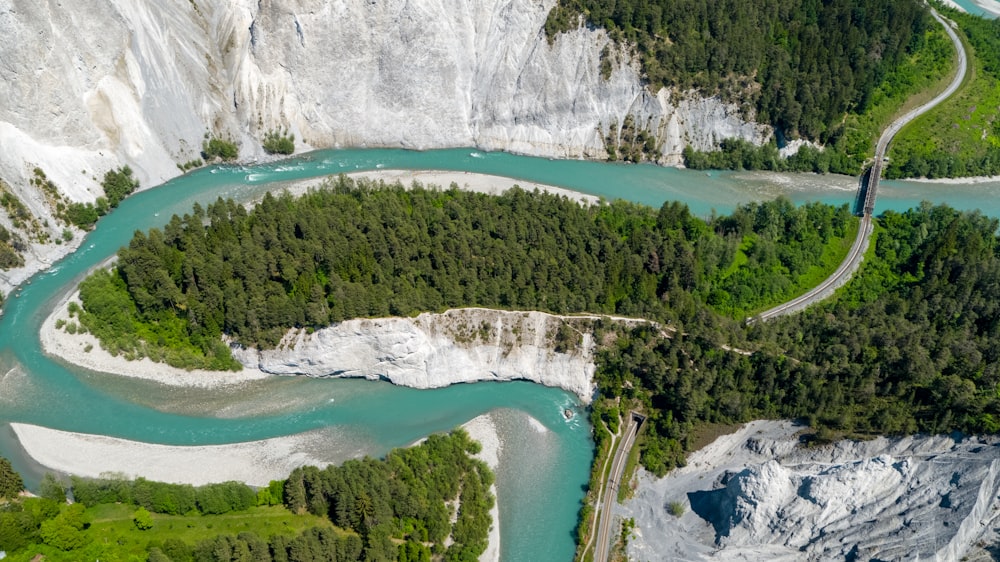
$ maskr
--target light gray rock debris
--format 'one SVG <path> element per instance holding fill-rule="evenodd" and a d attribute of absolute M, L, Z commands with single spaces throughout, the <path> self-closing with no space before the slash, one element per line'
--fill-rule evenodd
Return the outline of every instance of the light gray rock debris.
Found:
<path fill-rule="evenodd" d="M 627 549 L 631 560 L 942 560 L 994 560 L 987 550 L 997 543 L 1000 507 L 1000 440 L 971 437 L 931 437 L 881 438 L 863 442 L 846 441 L 815 448 L 799 447 L 798 427 L 789 422 L 755 422 L 691 455 L 687 466 L 658 479 L 641 471 L 635 497 L 617 510 L 622 517 L 635 517 L 637 530 Z M 678 501 L 685 507 L 682 517 L 669 515 L 667 506 Z"/>

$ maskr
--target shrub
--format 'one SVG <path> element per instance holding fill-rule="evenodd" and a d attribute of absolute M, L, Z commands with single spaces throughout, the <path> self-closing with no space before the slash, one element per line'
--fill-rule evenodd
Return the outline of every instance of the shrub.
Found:
<path fill-rule="evenodd" d="M 288 135 L 286 131 L 270 131 L 266 135 L 262 144 L 265 151 L 271 154 L 280 154 L 289 155 L 293 153 L 295 149 L 294 140 L 294 134 Z"/>
<path fill-rule="evenodd" d="M 137 529 L 143 531 L 151 529 L 153 526 L 153 521 L 152 516 L 149 511 L 142 507 L 140 507 L 133 515 L 133 522 Z"/>
<path fill-rule="evenodd" d="M 109 170 L 105 175 L 102 184 L 107 200 L 107 205 L 114 208 L 128 195 L 138 188 L 139 184 L 138 180 L 133 178 L 131 168 L 127 166 L 123 166 L 117 170 Z M 102 214 L 98 209 L 98 214 Z"/>
<path fill-rule="evenodd" d="M 667 509 L 668 513 L 669 513 L 675 517 L 680 517 L 684 514 L 685 510 L 684 506 L 681 502 L 677 501 L 673 501 L 668 504 Z"/>
<path fill-rule="evenodd" d="M 233 141 L 213 137 L 203 143 L 203 158 L 206 160 L 220 158 L 225 161 L 235 160 L 238 155 L 238 147 Z"/>

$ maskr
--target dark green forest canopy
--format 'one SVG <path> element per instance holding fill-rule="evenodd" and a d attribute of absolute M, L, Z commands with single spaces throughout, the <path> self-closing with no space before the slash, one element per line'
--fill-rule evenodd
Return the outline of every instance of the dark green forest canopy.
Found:
<path fill-rule="evenodd" d="M 301 197 L 267 195 L 252 211 L 223 199 L 146 234 L 137 232 L 128 247 L 120 250 L 115 271 L 95 273 L 80 286 L 84 309 L 79 321 L 111 351 L 132 356 L 146 355 L 183 367 L 229 368 L 234 363 L 219 336 L 224 333 L 243 345 L 273 346 L 290 327 L 320 328 L 353 317 L 403 316 L 464 306 L 539 310 L 557 313 L 615 313 L 681 323 L 706 312 L 698 303 L 710 303 L 715 309 L 739 317 L 802 291 L 830 255 L 827 248 L 840 245 L 851 234 L 856 220 L 843 208 L 814 204 L 796 207 L 786 200 L 742 206 L 732 215 L 707 223 L 692 216 L 684 205 L 668 203 L 658 210 L 621 201 L 585 207 L 564 197 L 514 189 L 499 197 L 457 190 L 407 189 L 340 177 Z"/>
<path fill-rule="evenodd" d="M 925 32 L 933 23 L 925 6 L 917 0 L 558 0 L 545 25 L 549 36 L 577 27 L 581 13 L 590 24 L 607 29 L 616 40 L 635 47 L 651 87 L 673 86 L 681 90 L 693 88 L 706 95 L 721 94 L 725 99 L 744 103 L 756 111 L 757 121 L 770 124 L 790 138 L 800 136 L 832 144 L 843 131 L 840 125 L 845 112 L 864 113 L 879 82 L 909 53 L 920 48 Z"/>
<path fill-rule="evenodd" d="M 38 553 L 50 560 L 137 560 L 185 562 L 257 561 L 261 562 L 380 561 L 422 562 L 431 560 L 476 561 L 486 547 L 495 499 L 490 489 L 495 477 L 484 463 L 472 457 L 481 447 L 459 428 L 447 435 L 432 435 L 419 445 L 392 451 L 382 460 L 367 458 L 321 469 L 314 467 L 297 468 L 286 481 L 274 481 L 256 492 L 244 483 L 232 482 L 195 486 L 118 478 L 72 478 L 73 505 L 66 504 L 64 488 L 53 479 L 61 501 L 43 497 L 0 503 L 0 545 L 12 560 L 33 560 Z M 123 504 L 128 515 L 144 509 L 143 524 L 116 525 L 113 516 Z M 236 534 L 206 535 L 196 527 L 237 529 Z M 277 515 L 284 525 L 268 525 Z M 21 477 L 12 471 L 11 479 L 19 483 Z"/>
<path fill-rule="evenodd" d="M 997 219 L 928 205 L 902 213 L 886 212 L 874 240 L 874 254 L 863 262 L 862 270 L 836 298 L 791 317 L 751 326 L 740 345 L 757 352 L 747 355 L 721 349 L 712 329 L 696 328 L 668 339 L 645 327 L 619 334 L 614 345 L 600 352 L 597 377 L 602 395 L 638 399 L 651 413 L 642 461 L 657 474 L 682 463 L 696 427 L 705 423 L 737 423 L 762 418 L 801 418 L 820 431 L 820 437 L 959 431 L 995 433 L 1000 431 L 1000 307 L 1000 243 Z"/>

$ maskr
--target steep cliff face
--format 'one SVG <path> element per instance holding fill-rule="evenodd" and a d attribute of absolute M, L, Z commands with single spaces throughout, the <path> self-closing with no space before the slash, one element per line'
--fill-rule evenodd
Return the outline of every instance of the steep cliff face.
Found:
<path fill-rule="evenodd" d="M 400 385 L 416 388 L 438 388 L 461 382 L 527 380 L 573 392 L 588 404 L 594 392 L 593 340 L 589 326 L 591 318 L 564 318 L 537 312 L 510 312 L 481 309 L 456 309 L 440 314 L 423 313 L 416 318 L 353 319 L 307 335 L 303 330 L 290 332 L 278 349 L 264 351 L 235 349 L 234 354 L 247 368 L 257 368 L 268 373 L 288 375 L 383 378 Z"/>
<path fill-rule="evenodd" d="M 206 133 L 236 140 L 245 159 L 263 154 L 258 141 L 270 130 L 286 129 L 296 134 L 299 149 L 338 146 L 394 146 L 425 148 L 468 145 L 553 157 L 606 157 L 605 141 L 617 137 L 626 118 L 656 137 L 663 163 L 677 163 L 686 143 L 705 149 L 730 136 L 762 143 L 771 130 L 743 120 L 736 108 L 711 99 L 669 92 L 649 93 L 629 57 L 609 46 L 606 32 L 582 27 L 548 42 L 542 27 L 555 0 L 461 0 L 373 1 L 167 0 L 146 3 L 129 0 L 82 0 L 71 2 L 0 0 L 0 133 L 0 176 L 42 222 L 47 221 L 53 239 L 63 231 L 48 202 L 29 181 L 37 165 L 70 201 L 92 201 L 102 192 L 98 181 L 106 171 L 123 164 L 131 166 L 145 188 L 178 175 L 178 165 L 198 157 Z M 610 74 L 601 72 L 602 51 L 610 62 Z"/>

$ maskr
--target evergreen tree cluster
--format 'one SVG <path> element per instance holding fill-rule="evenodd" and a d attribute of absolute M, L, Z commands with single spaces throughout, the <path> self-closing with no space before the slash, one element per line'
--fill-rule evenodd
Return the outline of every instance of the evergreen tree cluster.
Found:
<path fill-rule="evenodd" d="M 607 29 L 614 38 L 635 48 L 652 87 L 673 86 L 685 91 L 691 87 L 706 95 L 721 94 L 726 100 L 746 102 L 755 109 L 758 121 L 768 123 L 791 139 L 800 136 L 829 144 L 842 132 L 841 121 L 845 111 L 864 112 L 882 78 L 909 53 L 918 49 L 932 21 L 925 7 L 916 0 L 560 0 L 550 13 L 545 28 L 550 37 L 577 26 L 581 14 L 590 24 Z"/>
<path fill-rule="evenodd" d="M 402 562 L 475 561 L 486 548 L 491 519 L 493 474 L 485 464 L 469 456 L 479 452 L 481 446 L 460 429 L 446 435 L 433 435 L 420 445 L 390 452 L 383 461 L 367 458 L 320 470 L 314 466 L 296 469 L 286 481 L 275 481 L 258 491 L 236 482 L 195 486 L 118 478 L 71 478 L 74 503 L 67 504 L 64 485 L 48 474 L 42 486 L 43 497 L 0 502 L 0 547 L 13 561 L 32 560 L 39 554 L 50 560 L 145 560 L 161 562 L 267 562 L 398 561 Z M 205 530 L 242 514 L 246 531 L 208 536 L 201 530 L 185 532 L 203 519 Z M 124 529 L 106 519 L 115 504 L 127 504 L 130 522 Z M 275 516 L 275 509 L 283 515 L 284 526 L 271 527 L 248 525 L 259 517 Z M 0 457 L 0 474 L 11 487 L 19 486 L 20 475 L 4 468 L 6 461 Z M 304 520 L 299 532 L 288 526 L 290 520 Z M 144 534 L 162 526 L 161 533 Z"/>
<path fill-rule="evenodd" d="M 994 433 L 1000 431 L 1000 305 L 994 297 L 1000 293 L 1000 242 L 997 219 L 926 205 L 903 213 L 886 212 L 874 239 L 875 254 L 835 301 L 817 305 L 797 315 L 751 326 L 741 335 L 733 330 L 724 336 L 723 323 L 692 325 L 667 337 L 645 325 L 617 333 L 613 344 L 599 352 L 597 377 L 602 395 L 636 399 L 645 404 L 651 414 L 641 457 L 646 467 L 659 474 L 683 463 L 695 428 L 704 423 L 734 423 L 763 418 L 801 418 L 819 430 L 818 439 L 830 439 L 839 435 L 871 435 L 958 431 Z M 720 343 L 735 344 L 754 353 L 726 350 Z"/>
<path fill-rule="evenodd" d="M 110 503 L 124 503 L 138 506 L 151 512 L 178 515 L 194 512 L 209 515 L 215 515 L 245 510 L 258 504 L 258 495 L 250 486 L 236 481 L 194 487 L 186 484 L 175 484 L 150 481 L 140 477 L 134 480 L 119 478 L 108 478 L 90 479 L 73 476 L 71 480 L 71 487 L 75 501 L 88 507 Z"/>
<path fill-rule="evenodd" d="M 290 327 L 320 328 L 354 317 L 403 316 L 464 306 L 624 314 L 664 320 L 693 309 L 694 301 L 712 298 L 724 311 L 739 314 L 776 302 L 795 290 L 802 273 L 821 263 L 824 245 L 847 234 L 854 220 L 846 210 L 814 205 L 796 208 L 786 200 L 746 206 L 730 219 L 705 224 L 678 203 L 667 203 L 659 210 L 620 201 L 584 207 L 564 197 L 514 189 L 499 197 L 457 190 L 407 189 L 340 177 L 301 197 L 267 195 L 251 212 L 231 201 L 219 201 L 182 218 L 175 216 L 163 230 L 136 233 L 128 247 L 120 250 L 114 272 L 97 272 L 81 284 L 81 323 L 111 351 L 131 357 L 148 356 L 183 368 L 238 368 L 220 337 L 222 333 L 247 346 L 274 346 Z M 753 282 L 740 290 L 740 301 L 728 298 L 742 278 Z"/>
<path fill-rule="evenodd" d="M 349 461 L 338 467 L 331 466 L 323 470 L 314 467 L 296 468 L 285 484 L 286 503 L 289 509 L 327 516 L 338 527 L 355 530 L 363 539 L 365 560 L 383 560 L 387 559 L 416 560 L 442 555 L 444 560 L 475 561 L 485 549 L 492 520 L 489 512 L 495 501 L 489 489 L 493 482 L 493 474 L 485 464 L 468 456 L 481 448 L 463 430 L 456 430 L 447 436 L 432 435 L 419 447 L 395 450 L 382 462 L 369 459 Z M 452 513 L 448 505 L 458 500 L 457 513 Z M 446 547 L 445 539 L 450 537 L 452 543 Z"/>
<path fill-rule="evenodd" d="M 0 500 L 16 498 L 24 488 L 24 483 L 19 473 L 14 470 L 9 460 L 0 456 Z"/>

